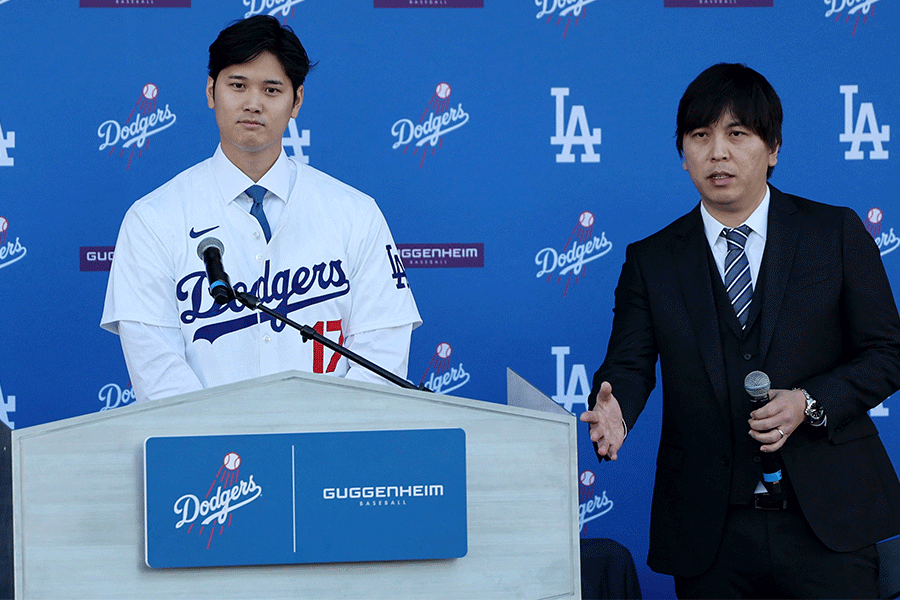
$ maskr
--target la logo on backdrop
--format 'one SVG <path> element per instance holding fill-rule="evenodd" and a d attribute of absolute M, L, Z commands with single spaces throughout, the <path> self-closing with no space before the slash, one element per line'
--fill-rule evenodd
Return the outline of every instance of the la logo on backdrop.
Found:
<path fill-rule="evenodd" d="M 605 237 L 605 231 L 600 233 L 599 237 L 594 234 L 595 217 L 591 212 L 585 211 L 580 214 L 574 227 L 562 248 L 558 250 L 552 247 L 546 247 L 537 252 L 535 263 L 538 267 L 536 278 L 546 278 L 546 282 L 554 282 L 560 285 L 565 278 L 565 286 L 563 290 L 563 297 L 567 294 L 571 283 L 577 283 L 586 273 L 586 264 L 602 257 L 609 253 L 612 248 L 612 243 Z"/>
<path fill-rule="evenodd" d="M 16 397 L 12 395 L 4 396 L 2 386 L 0 386 L 0 419 L 5 425 L 11 429 L 14 429 L 15 425 L 13 420 L 11 419 L 10 414 L 16 412 Z"/>
<path fill-rule="evenodd" d="M 429 153 L 433 156 L 442 146 L 445 135 L 460 128 L 468 122 L 469 117 L 460 101 L 455 107 L 450 105 L 451 86 L 445 82 L 440 82 L 435 88 L 434 92 L 418 120 L 403 118 L 395 122 L 391 129 L 392 135 L 395 139 L 392 149 L 403 148 L 402 153 L 406 154 L 411 147 L 413 156 L 420 155 L 419 168 L 423 167 L 426 157 Z"/>
<path fill-rule="evenodd" d="M 14 167 L 14 158 L 9 154 L 10 150 L 14 149 L 16 140 L 14 131 L 7 131 L 5 134 L 2 126 L 2 122 L 0 122 L 0 167 Z"/>
<path fill-rule="evenodd" d="M 176 116 L 166 103 L 163 109 L 156 106 L 160 89 L 154 83 L 147 83 L 143 87 L 133 108 L 122 123 L 115 119 L 106 120 L 99 127 L 97 133 L 101 140 L 100 151 L 110 148 L 109 156 L 113 155 L 117 147 L 120 147 L 119 156 L 124 156 L 127 150 L 129 152 L 126 170 L 130 169 L 136 150 L 139 158 L 149 147 L 149 138 L 176 124 Z"/>
<path fill-rule="evenodd" d="M 839 90 L 844 96 L 844 132 L 839 135 L 840 142 L 851 144 L 850 149 L 844 152 L 844 160 L 863 160 L 867 157 L 871 160 L 888 160 L 889 153 L 882 145 L 890 141 L 890 129 L 888 125 L 879 126 L 876 117 L 874 105 L 872 102 L 860 102 L 859 110 L 854 126 L 854 97 L 859 91 L 859 85 L 840 85 Z M 872 143 L 872 149 L 866 154 L 861 148 L 862 143 Z"/>

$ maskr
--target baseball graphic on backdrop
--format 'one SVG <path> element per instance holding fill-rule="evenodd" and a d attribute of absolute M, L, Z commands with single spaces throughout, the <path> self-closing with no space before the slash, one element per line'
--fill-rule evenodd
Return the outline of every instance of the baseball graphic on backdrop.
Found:
<path fill-rule="evenodd" d="M 869 210 L 867 215 L 868 221 L 874 224 L 880 223 L 883 217 L 882 211 L 878 207 L 874 207 Z"/>
<path fill-rule="evenodd" d="M 152 100 L 156 97 L 158 93 L 158 89 L 156 85 L 152 83 L 147 83 L 143 88 L 143 96 L 148 99 Z"/>
<path fill-rule="evenodd" d="M 223 463 L 226 469 L 231 470 L 236 470 L 240 466 L 241 460 L 240 456 L 233 452 L 229 452 L 231 453 L 226 454 L 223 460 Z"/>

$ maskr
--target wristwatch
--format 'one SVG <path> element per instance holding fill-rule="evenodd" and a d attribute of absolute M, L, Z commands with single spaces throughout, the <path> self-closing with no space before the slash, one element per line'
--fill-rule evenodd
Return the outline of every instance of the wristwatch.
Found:
<path fill-rule="evenodd" d="M 800 391 L 804 394 L 806 401 L 806 405 L 805 414 L 809 423 L 814 426 L 821 426 L 825 419 L 825 414 L 824 407 L 811 397 L 809 393 L 804 389 L 800 388 Z"/>

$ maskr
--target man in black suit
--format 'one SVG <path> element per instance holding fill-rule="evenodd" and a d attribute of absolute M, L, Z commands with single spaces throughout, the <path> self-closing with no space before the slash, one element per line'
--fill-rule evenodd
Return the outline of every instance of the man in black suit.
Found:
<path fill-rule="evenodd" d="M 656 234 L 629 246 L 615 295 L 615 315 L 606 358 L 594 377 L 588 412 L 582 414 L 601 460 L 614 460 L 654 386 L 657 356 L 662 374 L 663 416 L 652 508 L 648 565 L 656 571 L 674 575 L 679 598 L 878 597 L 878 563 L 875 542 L 900 533 L 900 484 L 868 412 L 900 387 L 900 317 L 875 243 L 853 211 L 784 194 L 767 183 L 780 149 L 782 110 L 777 94 L 763 76 L 743 65 L 721 64 L 708 68 L 689 85 L 678 108 L 676 145 L 701 198 L 698 206 Z M 754 409 L 744 387 L 745 376 L 758 369 L 772 380 L 768 404 Z M 781 461 L 780 491 L 760 467 L 760 456 Z"/>

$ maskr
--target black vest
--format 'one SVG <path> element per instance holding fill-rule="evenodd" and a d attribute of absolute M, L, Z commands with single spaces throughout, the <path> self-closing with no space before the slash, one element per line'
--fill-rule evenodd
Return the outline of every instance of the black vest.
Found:
<path fill-rule="evenodd" d="M 745 505 L 749 504 L 762 474 L 759 458 L 759 443 L 749 436 L 749 424 L 750 412 L 755 409 L 744 387 L 744 377 L 761 366 L 760 346 L 760 312 L 765 270 L 761 268 L 752 297 L 746 326 L 742 331 L 710 250 L 708 258 L 722 346 L 730 415 L 732 447 L 730 503 Z"/>

